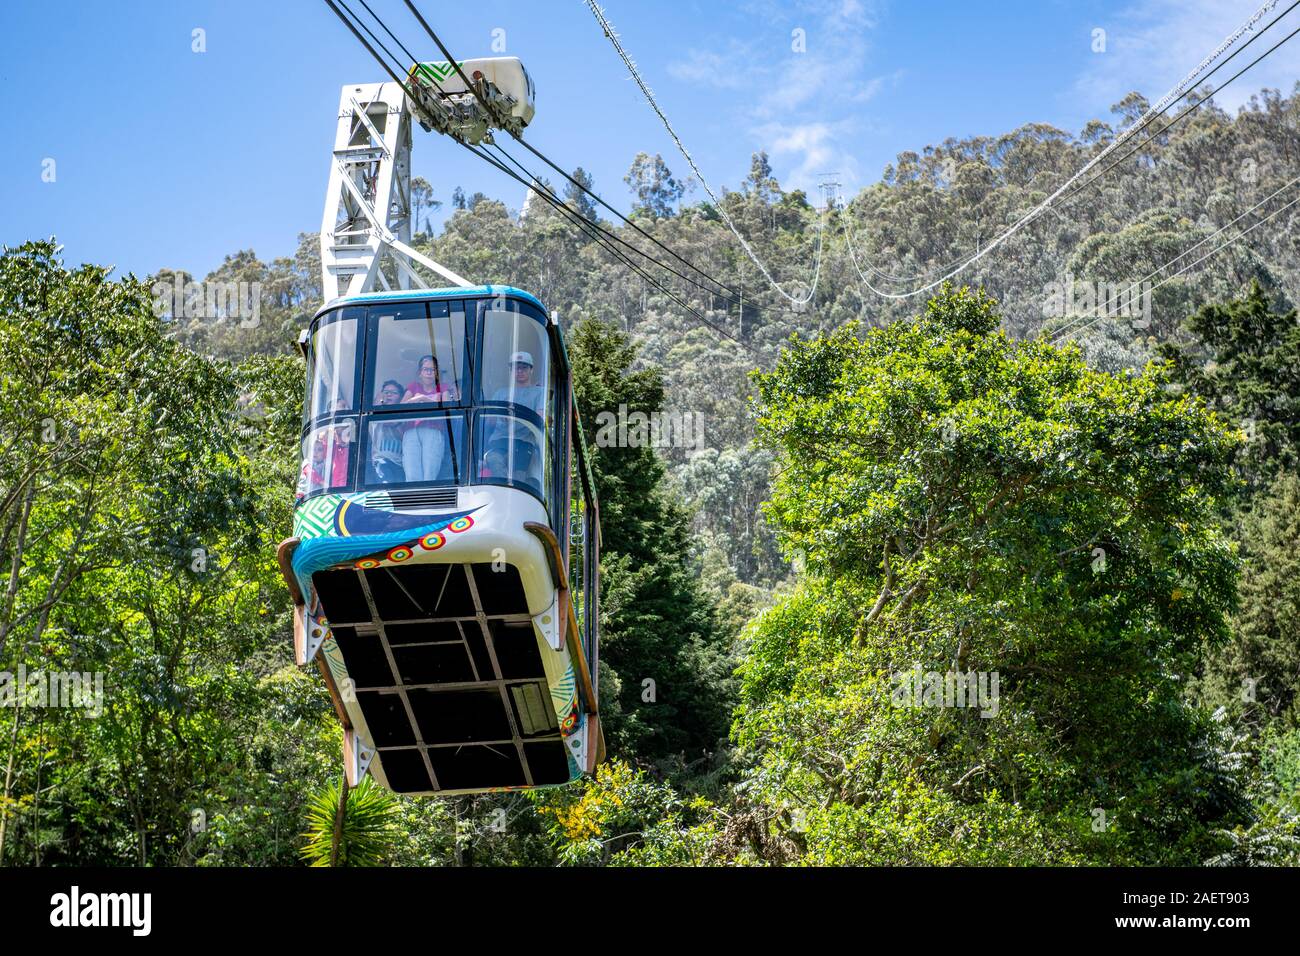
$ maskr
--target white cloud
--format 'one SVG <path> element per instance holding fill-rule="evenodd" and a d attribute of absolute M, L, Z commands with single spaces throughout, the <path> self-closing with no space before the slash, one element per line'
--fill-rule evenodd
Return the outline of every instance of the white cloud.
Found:
<path fill-rule="evenodd" d="M 756 105 L 755 112 L 761 117 L 782 116 L 800 109 L 810 103 L 828 96 L 831 84 L 841 82 L 843 78 L 832 63 L 821 57 L 803 55 L 791 57 L 787 62 L 788 67 Z"/>
<path fill-rule="evenodd" d="M 889 74 L 871 78 L 861 85 L 861 88 L 854 91 L 850 97 L 851 101 L 855 103 L 865 103 L 873 99 L 883 90 L 887 87 L 891 89 L 896 88 L 902 80 L 905 71 L 900 69 Z"/>
<path fill-rule="evenodd" d="M 716 49 L 692 49 L 668 66 L 669 75 L 679 81 L 737 93 L 742 101 L 733 125 L 748 129 L 756 141 L 754 148 L 768 151 L 778 178 L 786 189 L 803 189 L 816 197 L 821 174 L 834 171 L 848 187 L 858 182 L 858 165 L 855 156 L 840 144 L 869 121 L 863 116 L 863 105 L 901 81 L 901 72 L 872 77 L 866 70 L 871 58 L 871 34 L 881 21 L 882 0 L 748 0 L 746 13 L 766 24 L 765 40 L 733 41 Z M 795 49 L 794 32 L 802 30 L 803 50 Z"/>
<path fill-rule="evenodd" d="M 748 48 L 734 41 L 726 53 L 707 50 L 690 49 L 684 59 L 671 62 L 666 69 L 669 75 L 678 80 L 723 89 L 742 89 L 748 86 L 754 77 Z"/>
<path fill-rule="evenodd" d="M 848 120 L 835 123 L 815 121 L 801 124 L 769 123 L 756 130 L 775 164 L 786 169 L 780 177 L 784 189 L 801 189 L 816 198 L 818 186 L 824 173 L 835 173 L 843 183 L 856 183 L 858 176 L 858 164 L 855 156 L 839 144 L 852 125 Z"/>
<path fill-rule="evenodd" d="M 1259 8 L 1257 0 L 1139 0 L 1109 22 L 1100 19 L 1093 27 L 1106 30 L 1106 52 L 1094 53 L 1073 87 L 1083 111 L 1107 119 L 1106 110 L 1129 92 L 1137 89 L 1153 103 L 1160 99 Z M 1262 87 L 1276 87 L 1288 94 L 1300 75 L 1300 38 L 1280 47 L 1214 97 L 1217 105 L 1234 112 Z M 1295 12 L 1264 34 L 1214 75 L 1209 84 L 1216 88 L 1300 25 L 1300 11 Z M 1256 24 L 1255 33 L 1278 15 L 1276 10 Z M 1185 107 L 1181 104 L 1170 111 L 1172 116 Z M 1246 34 L 1238 43 L 1244 43 L 1253 34 Z"/>

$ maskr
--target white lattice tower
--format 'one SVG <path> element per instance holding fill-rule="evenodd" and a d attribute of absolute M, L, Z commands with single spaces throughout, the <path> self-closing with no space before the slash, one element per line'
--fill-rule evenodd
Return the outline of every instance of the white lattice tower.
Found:
<path fill-rule="evenodd" d="M 379 289 L 429 287 L 414 265 L 422 265 L 455 285 L 467 287 L 473 284 L 411 247 L 410 157 L 411 151 L 411 109 L 405 90 L 395 82 L 344 86 L 341 93 L 335 142 L 320 238 L 323 296 L 325 301 Z"/>

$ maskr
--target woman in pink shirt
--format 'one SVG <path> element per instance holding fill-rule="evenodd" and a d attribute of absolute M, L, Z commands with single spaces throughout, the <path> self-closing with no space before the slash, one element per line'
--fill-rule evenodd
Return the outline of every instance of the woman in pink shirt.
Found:
<path fill-rule="evenodd" d="M 410 424 L 404 432 L 402 442 L 405 481 L 435 481 L 439 474 L 446 445 L 446 428 L 444 419 L 434 420 L 418 420 Z M 421 403 L 455 401 L 458 396 L 454 386 L 441 387 L 438 363 L 433 355 L 425 355 L 418 362 L 416 379 L 408 385 L 402 403 Z"/>

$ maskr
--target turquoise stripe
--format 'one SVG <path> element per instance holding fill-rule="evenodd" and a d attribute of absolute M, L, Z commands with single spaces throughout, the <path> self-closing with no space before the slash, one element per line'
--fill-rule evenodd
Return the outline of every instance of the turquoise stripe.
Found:
<path fill-rule="evenodd" d="M 414 529 L 392 532 L 385 534 L 347 537 L 327 536 L 301 541 L 294 552 L 292 563 L 294 574 L 304 595 L 310 594 L 312 574 L 341 563 L 350 562 L 401 545 L 411 545 L 424 535 L 447 528 L 454 521 L 472 512 L 464 511 L 435 518 L 431 523 Z"/>
<path fill-rule="evenodd" d="M 320 312 L 323 312 L 341 305 L 388 301 L 400 301 L 414 299 L 429 299 L 477 297 L 502 295 L 517 297 L 534 304 L 546 314 L 546 309 L 542 302 L 530 293 L 515 287 L 496 285 L 484 285 L 468 288 L 453 287 L 455 288 L 380 291 L 340 297 L 329 302 Z"/>

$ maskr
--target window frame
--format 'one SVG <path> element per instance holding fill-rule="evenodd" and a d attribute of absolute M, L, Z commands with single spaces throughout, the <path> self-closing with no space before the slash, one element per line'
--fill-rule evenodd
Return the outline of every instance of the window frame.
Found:
<path fill-rule="evenodd" d="M 551 334 L 551 324 L 547 312 L 532 302 L 513 294 L 483 296 L 476 299 L 474 363 L 475 367 L 471 455 L 469 483 L 515 488 L 530 494 L 542 504 L 550 523 L 555 524 L 553 508 L 555 461 L 560 430 L 551 428 L 557 414 L 557 350 Z M 540 341 L 546 351 L 545 362 L 546 378 L 544 414 L 540 415 L 529 406 L 510 401 L 489 399 L 486 394 L 484 375 L 487 363 L 484 353 L 488 340 L 487 315 L 502 300 L 510 304 L 509 313 L 526 316 L 540 326 Z M 485 450 L 479 447 L 482 430 L 480 419 L 484 414 L 516 418 L 533 426 L 541 433 L 543 443 L 541 476 L 536 487 L 509 477 L 482 477 L 480 468 Z"/>
<path fill-rule="evenodd" d="M 348 443 L 351 447 L 346 469 L 345 480 L 342 484 L 325 483 L 321 488 L 303 493 L 300 498 L 295 485 L 295 505 L 318 495 L 349 492 L 356 487 L 356 475 L 361 444 L 360 430 L 362 421 L 361 416 L 355 412 L 340 413 L 334 418 L 321 422 L 311 424 L 304 429 L 299 442 L 299 481 L 306 462 L 306 449 L 316 433 L 345 424 L 351 424 L 354 438 L 352 442 Z"/>
<path fill-rule="evenodd" d="M 302 430 L 304 439 L 307 432 L 334 417 L 351 415 L 356 417 L 362 410 L 357 400 L 360 392 L 366 386 L 363 380 L 366 345 L 363 332 L 367 316 L 365 307 L 353 304 L 342 306 L 321 314 L 309 326 L 305 376 L 307 389 L 304 397 Z M 332 324 L 343 321 L 359 322 L 362 327 L 358 329 L 354 347 L 352 405 L 346 410 L 327 409 L 316 415 L 312 415 L 317 373 L 316 335 L 323 329 Z"/>
<path fill-rule="evenodd" d="M 295 498 L 295 506 L 316 495 L 418 487 L 454 487 L 485 485 L 516 488 L 533 496 L 543 506 L 551 524 L 563 527 L 560 519 L 569 511 L 569 488 L 556 465 L 571 463 L 574 434 L 572 397 L 567 380 L 561 381 L 563 350 L 545 308 L 515 293 L 476 294 L 458 297 L 344 303 L 317 314 L 308 327 L 307 384 L 299 446 L 299 470 L 303 463 L 302 450 L 313 431 L 349 420 L 355 432 L 345 485 L 332 485 Z M 378 359 L 380 312 L 414 304 L 424 307 L 426 320 L 439 321 L 459 312 L 462 318 L 461 393 L 456 402 L 418 403 L 391 406 L 374 404 L 374 392 L 380 381 L 371 364 Z M 372 426 L 388 420 L 459 417 L 465 446 L 457 450 L 450 480 L 386 483 L 368 481 Z M 540 326 L 540 342 L 546 353 L 546 382 L 544 412 L 540 416 L 531 407 L 508 401 L 492 401 L 484 398 L 483 353 L 487 338 L 487 314 L 504 300 L 511 314 L 526 315 Z M 481 478 L 480 419 L 483 414 L 515 418 L 535 428 L 542 437 L 543 455 L 538 486 L 508 477 Z M 327 409 L 315 417 L 309 417 L 316 372 L 315 340 L 320 329 L 339 321 L 359 322 L 353 366 L 353 404 L 348 410 Z M 446 302 L 446 315 L 431 315 L 430 310 Z"/>
<path fill-rule="evenodd" d="M 473 394 L 476 389 L 472 323 L 467 313 L 466 300 L 446 298 L 405 301 L 400 300 L 366 305 L 366 354 L 362 369 L 364 393 L 361 412 L 384 415 L 409 410 L 463 409 L 471 405 Z M 448 402 L 415 402 L 392 406 L 375 404 L 375 391 L 382 382 L 378 373 L 380 323 L 385 316 L 379 312 L 405 306 L 423 306 L 425 311 L 424 319 L 428 322 L 436 322 L 459 314 L 461 318 L 461 353 L 458 357 L 459 369 L 460 394 L 456 401 Z M 447 315 L 431 315 L 431 307 L 444 305 L 447 309 Z M 395 321 L 419 321 L 419 316 L 392 320 Z"/>
<path fill-rule="evenodd" d="M 400 412 L 387 411 L 398 406 L 380 406 L 381 412 L 372 415 L 366 414 L 363 419 L 365 426 L 361 438 L 359 460 L 365 462 L 365 466 L 358 464 L 357 480 L 354 486 L 358 492 L 389 489 L 409 489 L 413 487 L 464 487 L 473 462 L 471 409 L 460 407 L 441 407 L 433 405 L 413 409 L 403 405 Z M 448 480 L 427 480 L 395 482 L 367 481 L 369 466 L 373 426 L 388 423 L 398 423 L 407 419 L 422 420 L 436 418 L 448 420 L 459 419 L 462 425 L 461 434 L 465 436 L 463 446 L 453 458 L 452 478 Z"/>
<path fill-rule="evenodd" d="M 487 315 L 492 304 L 503 298 L 507 301 L 519 307 L 516 314 L 526 315 L 541 326 L 541 340 L 546 350 L 546 402 L 547 416 L 541 417 L 540 426 L 545 433 L 549 421 L 554 414 L 555 394 L 554 380 L 556 369 L 554 344 L 551 340 L 549 322 L 546 314 L 532 303 L 516 297 L 507 295 L 481 298 L 477 300 L 475 364 L 478 372 L 474 380 L 474 407 L 507 407 L 525 412 L 527 416 L 538 417 L 528 406 L 506 401 L 488 399 L 485 390 L 484 373 L 488 365 L 483 353 L 488 340 Z"/>
<path fill-rule="evenodd" d="M 542 504 L 550 518 L 550 508 L 546 495 L 550 490 L 547 486 L 547 459 L 552 453 L 552 443 L 545 427 L 538 416 L 526 407 L 511 403 L 497 402 L 490 405 L 475 405 L 472 410 L 470 453 L 472 456 L 466 482 L 471 485 L 487 485 L 514 488 L 530 494 Z M 543 442 L 541 475 L 536 486 L 508 476 L 483 476 L 481 472 L 482 459 L 485 454 L 484 442 L 480 441 L 485 425 L 482 420 L 488 416 L 518 420 L 534 427 L 541 433 Z"/>

